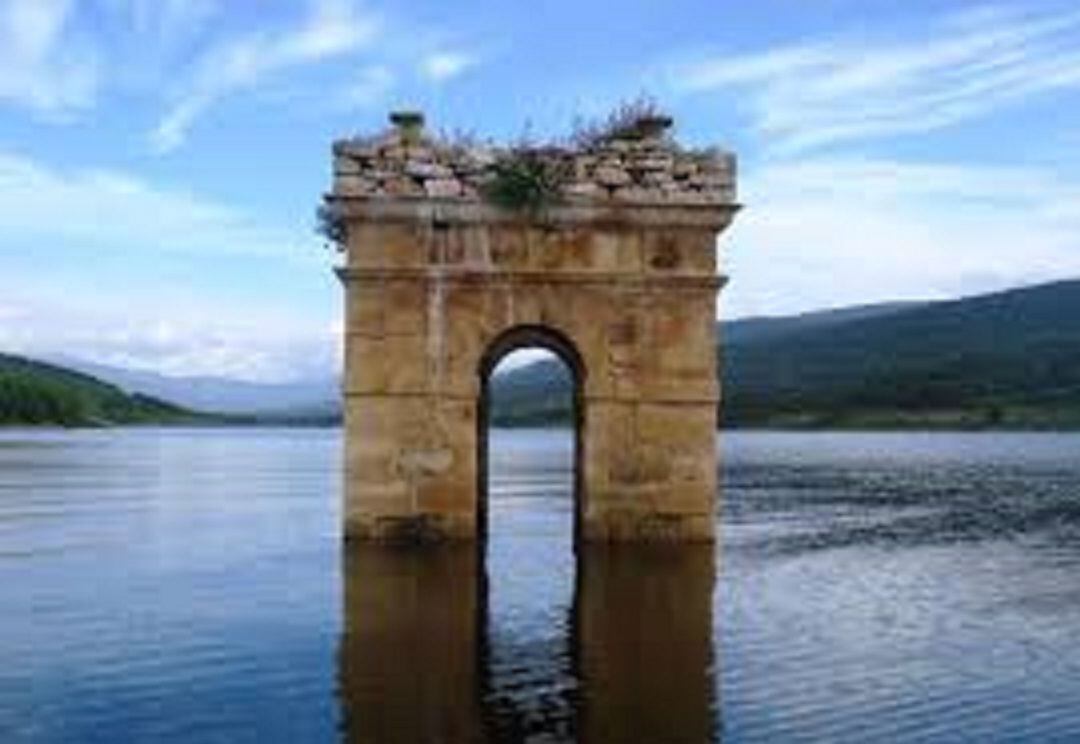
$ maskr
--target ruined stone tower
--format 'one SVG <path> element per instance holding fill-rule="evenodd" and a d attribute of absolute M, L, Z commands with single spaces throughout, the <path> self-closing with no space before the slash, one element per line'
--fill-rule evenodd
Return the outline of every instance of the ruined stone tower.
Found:
<path fill-rule="evenodd" d="M 717 273 L 716 238 L 736 213 L 734 157 L 720 150 L 684 150 L 665 134 L 670 120 L 652 116 L 570 148 L 504 149 L 438 141 L 425 136 L 420 115 L 398 114 L 386 134 L 335 142 L 333 192 L 327 196 L 328 222 L 345 249 L 345 264 L 337 270 L 345 288 L 345 536 L 351 539 L 408 540 L 475 538 L 486 528 L 487 380 L 501 356 L 521 346 L 541 346 L 558 354 L 574 373 L 576 409 L 576 507 L 578 536 L 587 541 L 711 540 L 717 487 L 716 423 L 719 392 L 716 373 L 715 297 L 724 280 Z"/>

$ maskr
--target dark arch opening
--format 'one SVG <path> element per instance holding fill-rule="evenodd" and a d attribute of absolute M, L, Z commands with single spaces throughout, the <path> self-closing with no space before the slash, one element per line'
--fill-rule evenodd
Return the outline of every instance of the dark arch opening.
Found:
<path fill-rule="evenodd" d="M 478 371 L 480 392 L 478 400 L 477 423 L 478 458 L 477 463 L 477 526 L 481 545 L 487 542 L 488 530 L 490 409 L 492 375 L 502 359 L 514 351 L 529 348 L 538 348 L 553 353 L 569 370 L 572 382 L 573 470 L 572 482 L 573 500 L 573 543 L 576 550 L 579 545 L 582 527 L 583 460 L 585 415 L 583 401 L 583 392 L 587 371 L 581 356 L 572 341 L 564 334 L 550 327 L 539 325 L 519 325 L 502 332 L 489 345 L 481 358 Z"/>
<path fill-rule="evenodd" d="M 481 622 L 478 642 L 482 696 L 486 703 L 485 729 L 492 740 L 518 741 L 548 730 L 562 740 L 576 740 L 578 669 L 574 593 L 583 519 L 584 388 L 586 368 L 576 346 L 562 333 L 546 326 L 524 325 L 508 329 L 492 340 L 478 363 L 479 389 L 477 420 L 477 517 Z M 526 394 L 517 398 L 501 370 L 511 367 L 510 355 L 525 350 L 546 352 L 548 369 L 515 389 Z M 558 423 L 559 431 L 515 433 L 497 430 L 510 422 L 528 425 Z M 536 406 L 536 380 L 550 396 Z M 567 402 L 570 407 L 571 442 L 567 442 Z M 565 633 L 550 632 L 566 617 Z M 523 619 L 523 611 L 529 618 L 547 618 L 541 625 Z M 568 485 L 572 502 L 566 501 Z"/>

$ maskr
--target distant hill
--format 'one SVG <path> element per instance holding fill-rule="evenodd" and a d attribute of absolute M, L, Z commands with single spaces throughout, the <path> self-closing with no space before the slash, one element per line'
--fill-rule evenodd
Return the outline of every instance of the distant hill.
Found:
<path fill-rule="evenodd" d="M 780 317 L 752 318 L 722 323 L 721 367 L 724 396 L 721 416 L 726 426 L 841 427 L 974 427 L 995 426 L 1080 428 L 1080 281 L 1067 281 L 942 302 L 877 304 Z M 216 378 L 174 378 L 151 373 L 78 363 L 81 370 L 100 371 L 90 376 L 38 363 L 37 368 L 63 372 L 68 384 L 91 382 L 130 400 L 136 406 L 123 416 L 111 407 L 77 415 L 90 420 L 136 420 L 141 416 L 169 416 L 185 410 L 159 400 L 170 399 L 190 409 L 229 411 L 231 423 L 332 424 L 341 420 L 337 383 L 332 377 L 282 385 L 253 383 Z M 535 425 L 570 421 L 569 372 L 556 360 L 546 359 L 499 373 L 492 382 L 492 417 L 497 425 Z M 0 422 L 27 393 L 12 393 L 15 378 L 7 373 Z M 37 394 L 35 412 L 19 411 L 22 420 L 48 406 L 50 421 L 73 416 Z"/>
<path fill-rule="evenodd" d="M 117 387 L 85 374 L 58 366 L 12 355 L 0 354 L 0 425 L 44 424 L 68 426 L 92 426 L 117 424 L 193 422 L 208 420 L 212 418 L 146 395 L 126 393 Z"/>
<path fill-rule="evenodd" d="M 882 304 L 777 318 L 755 318 L 722 323 L 723 424 L 730 426 L 884 427 L 905 426 L 980 427 L 985 426 L 1080 427 L 1080 281 L 1067 281 L 944 302 Z M 556 385 L 559 362 L 545 360 L 505 373 L 494 387 L 495 400 L 506 400 L 509 410 L 493 407 L 493 416 L 501 423 L 569 420 L 568 398 Z"/>
<path fill-rule="evenodd" d="M 139 393 L 171 401 L 194 410 L 213 411 L 232 414 L 259 414 L 271 417 L 332 417 L 340 414 L 339 389 L 337 381 L 329 374 L 324 377 L 285 383 L 264 383 L 209 376 L 169 376 L 150 371 L 105 365 L 67 357 L 55 357 L 49 360 L 106 381 L 130 393 Z"/>
<path fill-rule="evenodd" d="M 769 338 L 776 338 L 798 331 L 810 331 L 816 329 L 830 327 L 839 323 L 870 319 L 920 307 L 928 304 L 917 302 L 891 302 L 847 307 L 809 312 L 790 316 L 772 316 L 752 317 L 720 324 L 722 328 L 725 343 L 759 342 Z"/>
<path fill-rule="evenodd" d="M 555 358 L 536 361 L 495 375 L 490 384 L 490 411 L 492 423 L 501 426 L 530 426 L 570 420 L 570 393 L 572 381 L 569 369 Z"/>
<path fill-rule="evenodd" d="M 1080 281 L 1066 281 L 950 301 L 902 307 L 893 312 L 828 324 L 793 329 L 790 333 L 748 339 L 726 345 L 722 351 L 725 389 L 724 420 L 728 424 L 856 425 L 895 424 L 1080 426 Z"/>

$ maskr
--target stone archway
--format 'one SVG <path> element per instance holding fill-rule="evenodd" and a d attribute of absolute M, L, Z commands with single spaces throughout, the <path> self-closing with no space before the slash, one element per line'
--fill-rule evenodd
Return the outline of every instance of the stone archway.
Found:
<path fill-rule="evenodd" d="M 486 537 L 488 498 L 490 420 L 489 416 L 490 386 L 495 368 L 504 357 L 514 351 L 525 348 L 539 348 L 553 353 L 569 371 L 572 381 L 573 471 L 574 530 L 575 544 L 580 539 L 583 517 L 585 512 L 583 480 L 585 412 L 583 393 L 587 372 L 583 358 L 570 338 L 555 328 L 533 325 L 518 325 L 503 331 L 488 346 L 481 358 L 478 373 L 479 393 L 477 411 L 477 530 L 480 537 Z"/>
<path fill-rule="evenodd" d="M 716 374 L 715 295 L 724 282 L 716 273 L 716 237 L 735 215 L 733 158 L 722 151 L 686 151 L 660 134 L 627 134 L 580 149 L 540 153 L 574 175 L 553 201 L 540 209 L 516 210 L 493 205 L 482 194 L 493 163 L 510 152 L 469 149 L 424 138 L 415 119 L 399 120 L 396 128 L 380 136 L 335 143 L 335 188 L 328 198 L 344 242 L 346 264 L 337 270 L 346 290 L 345 355 L 345 535 L 350 538 L 385 540 L 473 539 L 479 535 L 482 488 L 480 422 L 485 367 L 507 345 L 528 337 L 570 355 L 580 374 L 578 408 L 581 418 L 578 473 L 579 533 L 585 541 L 712 540 L 717 483 L 715 433 L 719 392 Z"/>

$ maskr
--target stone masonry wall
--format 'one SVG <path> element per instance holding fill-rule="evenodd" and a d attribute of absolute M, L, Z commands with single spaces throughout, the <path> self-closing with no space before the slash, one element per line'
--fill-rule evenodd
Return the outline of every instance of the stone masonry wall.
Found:
<path fill-rule="evenodd" d="M 540 157 L 548 161 L 566 178 L 561 190 L 562 199 L 572 202 L 656 202 L 676 204 L 729 204 L 735 200 L 735 156 L 716 148 L 697 150 L 682 149 L 659 125 L 632 138 L 600 140 L 578 148 L 548 146 L 537 150 Z M 378 196 L 480 199 L 496 164 L 513 155 L 513 149 L 467 143 L 443 142 L 399 126 L 375 136 L 338 140 L 334 145 L 334 193 L 339 196 L 360 197 Z"/>

